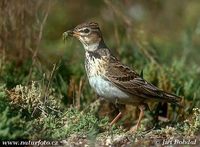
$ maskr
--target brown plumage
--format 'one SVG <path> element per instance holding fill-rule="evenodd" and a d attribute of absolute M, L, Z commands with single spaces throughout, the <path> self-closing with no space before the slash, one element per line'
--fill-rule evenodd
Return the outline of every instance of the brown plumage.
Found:
<path fill-rule="evenodd" d="M 93 22 L 85 23 L 79 25 L 73 29 L 68 31 L 64 33 L 65 37 L 68 36 L 73 36 L 77 38 L 83 44 L 85 51 L 85 67 L 89 82 L 91 86 L 95 91 L 98 95 L 113 103 L 127 104 L 131 104 L 139 106 L 140 111 L 140 115 L 138 121 L 136 125 L 131 131 L 136 131 L 140 124 L 140 122 L 144 114 L 145 107 L 149 101 L 167 102 L 177 104 L 180 102 L 181 98 L 173 94 L 168 93 L 149 83 L 141 77 L 136 72 L 120 62 L 117 58 L 112 55 L 110 50 L 105 44 L 103 39 L 102 34 L 97 23 Z M 111 122 L 111 124 L 115 123 L 118 118 L 121 114 L 121 113 Z"/>
<path fill-rule="evenodd" d="M 158 88 L 145 80 L 139 76 L 136 72 L 132 70 L 128 67 L 122 64 L 115 58 L 111 58 L 107 71 L 105 75 L 108 80 L 110 81 L 120 89 L 132 95 L 139 97 L 141 102 L 147 102 L 153 100 L 166 102 L 178 104 L 180 102 L 181 98 L 173 94 L 168 93 Z M 116 74 L 111 74 L 113 73 L 118 73 Z"/>

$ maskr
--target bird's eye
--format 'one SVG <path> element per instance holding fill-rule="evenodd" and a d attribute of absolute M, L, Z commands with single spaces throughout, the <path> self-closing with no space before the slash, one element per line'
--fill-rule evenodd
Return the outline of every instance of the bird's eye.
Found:
<path fill-rule="evenodd" d="M 89 33 L 91 31 L 88 29 L 84 29 L 83 32 L 85 33 Z"/>

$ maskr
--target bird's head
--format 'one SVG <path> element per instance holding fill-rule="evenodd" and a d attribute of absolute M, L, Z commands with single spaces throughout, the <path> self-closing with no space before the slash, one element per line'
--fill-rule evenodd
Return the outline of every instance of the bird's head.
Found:
<path fill-rule="evenodd" d="M 101 44 L 105 45 L 104 44 L 101 32 L 98 24 L 94 22 L 87 22 L 89 23 L 84 23 L 77 26 L 73 29 L 67 31 L 63 33 L 64 37 L 69 36 L 77 38 L 83 45 L 86 51 L 95 51 Z"/>

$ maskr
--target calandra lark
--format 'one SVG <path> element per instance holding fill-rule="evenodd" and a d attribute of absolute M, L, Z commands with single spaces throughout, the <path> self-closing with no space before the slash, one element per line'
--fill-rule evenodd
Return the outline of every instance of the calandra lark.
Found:
<path fill-rule="evenodd" d="M 89 23 L 84 23 L 77 26 L 73 29 L 65 32 L 63 34 L 65 38 L 68 36 L 72 36 L 76 38 L 83 44 L 85 51 L 85 67 L 88 79 L 91 86 L 98 95 L 113 103 L 125 104 L 129 104 L 136 105 L 140 109 L 140 113 L 139 118 L 136 125 L 132 129 L 132 131 L 136 131 L 140 125 L 141 120 L 144 114 L 144 111 L 147 105 L 147 102 L 152 101 L 156 101 L 167 102 L 176 104 L 180 101 L 180 97 L 177 96 L 164 91 L 151 84 L 146 81 L 136 72 L 120 62 L 111 52 L 104 42 L 100 29 L 98 24 L 94 22 L 87 22 Z M 121 111 L 111 123 L 112 125 L 117 119 L 121 114 Z"/>

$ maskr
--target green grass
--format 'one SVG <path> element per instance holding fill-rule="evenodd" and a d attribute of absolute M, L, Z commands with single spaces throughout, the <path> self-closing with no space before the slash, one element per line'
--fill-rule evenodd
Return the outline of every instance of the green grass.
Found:
<path fill-rule="evenodd" d="M 2 140 L 25 139 L 35 140 L 39 139 L 76 141 L 74 140 L 84 137 L 87 143 L 95 142 L 101 144 L 109 143 L 114 144 L 128 137 L 128 142 L 134 142 L 144 135 L 147 141 L 149 138 L 149 134 L 143 135 L 152 118 L 147 116 L 143 121 L 140 131 L 134 135 L 127 134 L 122 122 L 112 128 L 108 127 L 110 120 L 106 117 L 98 116 L 98 108 L 93 109 L 92 102 L 96 99 L 86 80 L 82 81 L 79 76 L 85 71 L 82 71 L 76 75 L 76 69 L 84 70 L 78 62 L 75 66 L 68 64 L 67 65 L 62 61 L 49 70 L 44 71 L 35 66 L 31 77 L 36 80 L 31 82 L 27 80 L 29 75 L 28 71 L 31 65 L 29 61 L 24 63 L 20 68 L 16 68 L 12 62 L 7 61 L 4 65 L 1 71 L 0 106 L 1 113 L 0 122 L 0 135 Z M 160 122 L 155 129 L 149 133 L 157 137 L 164 135 L 167 136 L 181 137 L 186 136 L 194 136 L 199 134 L 200 126 L 200 113 L 199 109 L 200 104 L 199 95 L 199 67 L 195 64 L 191 66 L 189 71 L 185 66 L 186 62 L 184 59 L 180 60 L 174 59 L 171 65 L 158 65 L 153 62 L 139 63 L 143 65 L 144 69 L 135 69 L 138 71 L 143 70 L 143 77 L 154 84 L 163 89 L 178 94 L 184 98 L 185 103 L 181 116 L 174 119 L 167 123 Z M 170 106 L 169 113 L 171 116 L 176 112 Z M 80 81 L 84 86 L 80 87 Z M 124 119 L 122 120 L 126 122 L 128 120 Z"/>

